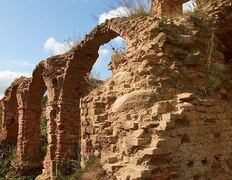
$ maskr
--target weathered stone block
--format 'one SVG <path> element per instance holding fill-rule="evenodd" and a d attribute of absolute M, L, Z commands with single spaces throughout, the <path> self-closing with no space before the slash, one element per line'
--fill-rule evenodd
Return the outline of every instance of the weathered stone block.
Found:
<path fill-rule="evenodd" d="M 124 121 L 122 124 L 122 128 L 126 130 L 133 130 L 138 129 L 138 123 L 131 121 Z"/>

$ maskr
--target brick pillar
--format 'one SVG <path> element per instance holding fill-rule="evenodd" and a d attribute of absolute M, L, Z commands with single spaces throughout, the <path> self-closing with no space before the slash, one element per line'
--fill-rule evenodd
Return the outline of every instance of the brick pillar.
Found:
<path fill-rule="evenodd" d="M 79 102 L 79 98 L 75 98 L 75 93 L 68 93 L 68 97 L 62 99 L 61 90 L 61 86 L 57 85 L 62 83 L 62 78 L 58 79 L 54 79 L 49 83 L 48 87 L 48 103 L 46 111 L 46 115 L 48 120 L 47 128 L 48 138 L 48 142 L 47 153 L 43 163 L 43 171 L 41 175 L 36 178 L 38 179 L 51 178 L 55 178 L 63 173 L 68 164 L 70 160 L 74 160 L 79 163 L 78 143 L 80 134 L 80 123 Z"/>
<path fill-rule="evenodd" d="M 39 122 L 41 115 L 42 112 L 41 107 L 19 107 L 19 129 L 17 147 L 17 153 L 15 161 L 14 160 L 13 165 L 16 169 L 18 171 L 22 173 L 26 173 L 32 170 L 35 170 L 42 167 L 42 161 L 40 153 L 40 122 Z"/>
<path fill-rule="evenodd" d="M 48 144 L 47 149 L 47 153 L 44 160 L 43 165 L 43 172 L 41 176 L 50 178 L 56 176 L 55 169 L 56 171 L 56 167 L 55 154 L 57 141 L 56 136 L 56 120 L 57 116 L 59 113 L 59 108 L 55 101 L 49 101 L 47 107 L 46 112 L 46 116 L 48 120 L 47 125 Z"/>
<path fill-rule="evenodd" d="M 57 140 L 57 147 L 55 155 L 56 155 L 56 173 L 61 173 L 61 175 L 64 171 L 63 167 L 64 167 L 72 160 L 76 161 L 77 165 L 79 165 L 80 161 L 80 120 L 79 101 L 78 103 L 73 99 L 70 101 L 66 101 L 60 102 L 59 106 L 60 108 L 60 112 L 59 116 L 57 116 L 56 122 L 58 125 L 56 134 Z"/>
<path fill-rule="evenodd" d="M 18 105 L 16 97 L 16 91 L 17 87 L 14 87 L 12 91 L 10 93 L 8 98 L 3 98 L 2 103 L 3 107 L 2 112 L 2 129 L 1 140 L 6 143 L 11 144 L 15 144 L 17 143 L 18 127 Z"/>
<path fill-rule="evenodd" d="M 19 115 L 18 119 L 19 127 L 18 131 L 17 148 L 16 157 L 12 164 L 18 172 L 24 174 L 32 171 L 33 170 L 37 170 L 42 168 L 42 163 L 43 159 L 42 155 L 40 151 L 40 120 L 42 112 L 41 103 L 42 98 L 46 90 L 45 85 L 35 80 L 34 82 L 28 82 L 22 85 L 17 92 L 17 97 L 19 109 Z"/>
<path fill-rule="evenodd" d="M 43 163 L 43 174 L 37 178 L 42 179 L 46 177 L 49 178 L 55 178 L 60 175 L 62 175 L 65 171 L 66 166 L 67 168 L 68 163 L 74 160 L 79 166 L 80 160 L 80 153 L 78 152 L 80 148 L 79 139 L 80 141 L 80 114 L 78 108 L 79 106 L 74 103 L 69 104 L 65 104 L 62 102 L 57 102 L 50 105 L 47 109 L 47 115 L 49 116 L 48 129 L 48 141 L 47 154 Z"/>

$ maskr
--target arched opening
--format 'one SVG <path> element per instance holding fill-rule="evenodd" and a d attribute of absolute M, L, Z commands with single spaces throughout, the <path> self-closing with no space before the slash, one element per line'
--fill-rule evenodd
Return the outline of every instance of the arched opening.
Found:
<path fill-rule="evenodd" d="M 78 146 L 78 152 L 80 153 L 73 157 L 72 154 L 76 154 L 76 147 L 75 143 L 82 141 L 82 133 L 83 131 L 81 123 L 81 118 L 84 114 L 81 114 L 80 105 L 80 99 L 87 95 L 89 93 L 85 89 L 89 86 L 86 82 L 86 75 L 91 72 L 94 65 L 99 57 L 99 53 L 104 49 L 104 45 L 101 49 L 101 46 L 107 43 L 113 39 L 119 36 L 123 37 L 125 41 L 124 35 L 122 35 L 116 31 L 111 29 L 110 21 L 95 28 L 86 38 L 75 51 L 75 57 L 70 61 L 68 69 L 66 70 L 66 74 L 64 79 L 62 95 L 62 106 L 61 110 L 62 118 L 62 127 L 66 127 L 62 129 L 62 136 L 65 137 L 67 131 L 69 137 L 73 137 L 68 140 L 72 143 L 65 143 L 65 141 L 60 141 L 60 146 L 65 148 L 63 149 L 69 149 L 69 154 L 71 158 L 75 158 L 74 160 L 78 160 L 80 164 L 81 157 L 83 154 L 82 147 Z M 112 74 L 106 70 L 106 74 L 99 79 L 107 79 Z M 60 151 L 59 154 L 60 158 L 65 157 L 65 152 Z M 107 63 L 104 62 L 103 65 L 105 69 L 111 59 L 109 58 Z M 61 160 L 59 163 L 57 161 L 58 167 L 64 167 Z M 113 52 L 114 49 L 110 46 L 108 51 Z M 69 129 L 75 129 L 75 131 L 68 132 Z M 74 159 L 70 159 L 65 161 L 68 162 Z M 111 53 L 108 53 L 108 57 L 110 57 Z M 61 171 L 61 169 L 57 171 Z"/>
<path fill-rule="evenodd" d="M 34 71 L 31 81 L 27 84 L 23 85 L 28 88 L 23 88 L 17 93 L 17 97 L 19 104 L 19 130 L 17 146 L 17 151 L 16 158 L 14 162 L 14 166 L 16 170 L 23 174 L 36 174 L 42 172 L 42 164 L 44 157 L 44 155 L 41 150 L 40 131 L 41 117 L 43 110 L 41 103 L 44 95 L 47 89 L 42 74 L 44 68 L 39 65 Z"/>
<path fill-rule="evenodd" d="M 104 134 L 104 138 L 110 141 L 115 138 L 113 128 L 109 129 L 108 127 L 110 123 L 110 115 L 107 110 L 108 110 L 116 99 L 115 92 L 116 90 L 113 86 L 116 84 L 125 84 L 121 82 L 129 82 L 132 77 L 130 73 L 127 70 L 128 63 L 126 39 L 121 36 L 117 36 L 116 38 L 113 38 L 100 44 L 98 52 L 99 56 L 94 65 L 93 64 L 93 69 L 98 72 L 100 72 L 100 79 L 105 80 L 104 85 L 96 88 L 88 94 L 80 97 L 81 101 L 80 103 L 81 123 L 81 164 L 83 168 L 84 166 L 95 159 L 96 164 L 100 162 L 101 153 L 105 144 L 100 134 Z M 103 58 L 100 56 L 103 50 L 108 55 Z M 98 66 L 98 62 L 103 64 L 96 69 L 96 63 Z M 103 74 L 108 67 L 108 73 Z M 97 170 L 101 171 L 101 166 L 99 166 Z"/>
<path fill-rule="evenodd" d="M 126 53 L 126 44 L 123 38 L 119 36 L 109 41 L 108 43 L 101 45 L 98 52 L 99 56 L 95 63 L 94 64 L 90 73 L 92 78 L 103 81 L 107 79 L 112 76 L 112 71 L 111 67 L 112 63 L 112 56 L 122 55 Z"/>

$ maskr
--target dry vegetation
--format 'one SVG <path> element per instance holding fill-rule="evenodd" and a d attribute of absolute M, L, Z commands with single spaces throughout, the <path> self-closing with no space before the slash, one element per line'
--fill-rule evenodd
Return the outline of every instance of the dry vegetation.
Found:
<path fill-rule="evenodd" d="M 116 0 L 114 4 L 108 4 L 108 7 L 111 9 L 117 9 L 118 7 L 122 7 L 124 8 L 124 12 L 118 11 L 117 14 L 122 15 L 120 16 L 133 17 L 148 15 L 148 14 L 150 7 L 150 0 Z"/>
<path fill-rule="evenodd" d="M 65 40 L 65 41 L 64 43 L 66 48 L 70 50 L 72 50 L 78 46 L 81 42 L 83 40 L 83 36 L 79 33 L 74 32 L 72 36 L 73 37 L 68 38 L 70 39 Z"/>
<path fill-rule="evenodd" d="M 198 7 L 204 6 L 203 5 L 209 1 L 210 0 L 194 0 L 193 3 L 196 3 L 194 4 Z"/>

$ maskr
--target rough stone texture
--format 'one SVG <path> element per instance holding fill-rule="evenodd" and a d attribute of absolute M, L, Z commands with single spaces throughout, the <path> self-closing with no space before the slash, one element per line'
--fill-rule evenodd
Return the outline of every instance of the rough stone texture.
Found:
<path fill-rule="evenodd" d="M 52 165 L 51 165 L 56 157 L 55 156 L 57 145 L 57 140 L 59 133 L 57 126 L 56 119 L 59 114 L 59 103 L 58 101 L 61 89 L 61 84 L 60 84 L 65 67 L 68 62 L 67 60 L 72 56 L 72 52 L 66 55 L 56 56 L 49 59 L 40 63 L 36 68 L 33 73 L 31 82 L 23 85 L 18 92 L 17 96 L 19 100 L 19 121 L 19 132 L 17 148 L 17 154 L 16 158 L 14 162 L 14 166 L 18 171 L 22 173 L 42 167 L 42 162 L 43 158 L 40 153 L 40 119 L 42 111 L 41 106 L 41 101 L 44 94 L 47 89 L 48 97 L 48 105 L 46 110 L 46 114 L 48 121 L 47 128 L 48 136 L 48 141 L 47 154 L 44 161 L 44 166 L 46 170 L 50 173 L 55 172 L 55 170 L 51 170 Z M 75 127 L 75 125 L 71 125 L 69 126 Z"/>
<path fill-rule="evenodd" d="M 151 6 L 150 13 L 153 14 L 158 17 L 174 17 L 182 14 L 183 10 L 183 6 L 182 8 L 183 3 L 188 2 L 188 0 L 153 0 L 151 4 Z"/>
<path fill-rule="evenodd" d="M 232 4 L 229 0 L 218 0 L 213 3 L 207 4 L 211 21 L 216 29 L 215 34 L 212 39 L 212 32 L 207 23 L 196 15 L 166 19 L 156 18 L 162 16 L 175 16 L 181 13 L 180 6 L 184 1 L 154 1 L 152 8 L 159 6 L 158 15 L 133 18 L 122 18 L 114 19 L 96 27 L 79 45 L 66 54 L 52 57 L 40 63 L 33 72 L 32 78 L 24 81 L 18 85 L 16 90 L 5 97 L 7 103 L 13 102 L 9 107 L 18 117 L 17 155 L 12 165 L 20 172 L 25 173 L 41 167 L 43 158 L 39 151 L 39 128 L 41 112 L 41 100 L 47 89 L 48 95 L 48 105 L 46 110 L 48 133 L 48 142 L 47 153 L 43 163 L 43 174 L 36 179 L 55 178 L 61 173 L 67 162 L 73 159 L 83 163 L 93 155 L 99 157 L 109 179 L 155 179 L 159 180 L 176 179 L 227 179 L 232 176 L 231 151 L 232 122 L 231 111 L 231 77 L 230 66 L 225 63 L 230 55 L 231 49 L 230 42 L 225 38 L 232 29 L 231 25 L 223 28 L 223 23 L 229 24 Z M 85 77 L 91 70 L 98 57 L 99 46 L 120 35 L 127 43 L 127 54 L 113 54 L 110 68 L 114 74 L 100 86 L 89 93 Z M 209 54 L 208 48 L 213 46 L 213 53 Z M 167 9 L 162 8 L 165 3 Z M 224 14 L 229 15 L 226 20 Z M 11 117 L 7 115 L 5 119 Z M 9 133 L 9 137 L 14 134 Z"/>
<path fill-rule="evenodd" d="M 232 48 L 232 44 L 231 40 L 232 36 L 231 24 L 229 24 L 227 23 L 232 21 L 232 17 L 231 13 L 232 9 L 232 2 L 230 1 L 211 1 L 211 2 L 207 4 L 203 7 L 205 12 L 211 17 L 211 22 L 213 25 L 215 29 L 215 31 L 218 37 L 222 42 L 224 46 L 225 53 L 225 57 L 227 62 L 232 62 L 232 54 L 231 50 Z"/>
<path fill-rule="evenodd" d="M 75 48 L 66 54 L 53 57 L 41 62 L 33 72 L 32 81 L 19 92 L 18 99 L 21 99 L 22 103 L 19 112 L 19 131 L 17 151 L 17 156 L 13 164 L 18 171 L 23 173 L 41 167 L 41 159 L 39 151 L 39 121 L 41 114 L 41 99 L 46 90 L 48 91 L 48 103 L 46 116 L 48 120 L 48 143 L 47 154 L 43 163 L 44 168 L 42 177 L 55 177 L 61 172 L 65 162 L 72 160 L 79 160 L 81 156 L 76 154 L 80 138 L 80 124 L 79 99 L 88 93 L 88 86 L 85 78 L 87 73 L 89 73 L 98 56 L 99 47 L 103 44 L 118 36 L 118 35 L 125 36 L 126 31 L 127 21 L 118 19 L 120 20 L 111 20 L 97 27 Z"/>
<path fill-rule="evenodd" d="M 2 129 L 1 140 L 6 143 L 12 144 L 16 144 L 18 135 L 18 118 L 19 114 L 18 109 L 18 103 L 16 95 L 19 87 L 23 82 L 27 80 L 27 78 L 23 77 L 20 78 L 15 80 L 7 90 L 6 90 L 4 98 L 1 101 L 3 113 L 2 114 L 2 120 L 3 124 L 2 125 Z"/>
<path fill-rule="evenodd" d="M 97 156 L 102 160 L 103 167 L 111 179 L 160 179 L 164 180 L 173 179 L 227 179 L 232 176 L 231 155 L 231 128 L 232 124 L 230 88 L 231 84 L 229 67 L 225 64 L 224 51 L 221 47 L 225 41 L 220 42 L 216 35 L 213 40 L 214 52 L 210 60 L 211 66 L 209 70 L 209 54 L 204 51 L 210 44 L 212 35 L 211 31 L 206 31 L 196 26 L 194 19 L 162 20 L 156 20 L 149 26 L 149 17 L 136 29 L 137 40 L 131 47 L 128 40 L 128 52 L 124 57 L 112 57 L 112 63 L 111 68 L 114 75 L 103 84 L 81 100 L 82 150 L 82 160 L 83 164 L 91 155 Z M 131 78 L 121 81 L 121 72 Z M 217 7 L 220 11 L 226 6 L 222 2 L 223 6 Z M 186 26 L 180 28 L 180 24 L 186 24 Z M 119 58 L 126 58 L 122 60 L 118 62 Z M 231 7 L 231 3 L 226 4 Z M 136 47 L 136 51 L 132 48 Z"/>

